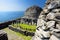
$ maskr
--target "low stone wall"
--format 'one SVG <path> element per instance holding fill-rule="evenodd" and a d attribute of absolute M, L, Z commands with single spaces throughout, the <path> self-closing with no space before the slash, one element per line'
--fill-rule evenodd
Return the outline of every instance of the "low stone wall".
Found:
<path fill-rule="evenodd" d="M 11 27 L 8 28 L 16 32 L 18 32 L 27 36 L 34 36 L 34 33 L 32 32 L 30 32 L 18 29 Z"/>
<path fill-rule="evenodd" d="M 7 33 L 3 32 L 5 31 L 0 30 L 0 40 L 8 40 Z"/>

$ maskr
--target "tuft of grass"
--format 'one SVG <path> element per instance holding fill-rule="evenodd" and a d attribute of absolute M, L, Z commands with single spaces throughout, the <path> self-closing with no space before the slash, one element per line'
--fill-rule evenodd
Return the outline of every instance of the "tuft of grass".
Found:
<path fill-rule="evenodd" d="M 31 40 L 32 37 L 30 36 L 26 36 L 20 33 L 17 33 L 18 36 L 20 36 L 25 40 Z"/>

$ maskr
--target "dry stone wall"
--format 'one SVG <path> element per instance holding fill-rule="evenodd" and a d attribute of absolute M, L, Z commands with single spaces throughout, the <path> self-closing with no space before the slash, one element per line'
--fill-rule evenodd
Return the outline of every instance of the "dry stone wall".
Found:
<path fill-rule="evenodd" d="M 37 22 L 37 26 L 35 34 L 35 36 L 33 36 L 32 40 L 60 40 L 60 0 L 51 0 L 47 1 L 46 5 L 40 15 Z"/>
<path fill-rule="evenodd" d="M 28 36 L 34 36 L 34 32 L 29 32 L 25 30 L 14 28 L 10 25 L 9 28 L 10 30 L 21 33 L 22 34 Z"/>

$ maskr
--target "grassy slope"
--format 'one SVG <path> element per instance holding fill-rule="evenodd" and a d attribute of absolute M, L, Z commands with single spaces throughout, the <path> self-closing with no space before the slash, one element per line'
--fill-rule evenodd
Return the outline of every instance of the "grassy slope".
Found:
<path fill-rule="evenodd" d="M 14 34 L 18 36 L 19 37 L 23 38 L 25 40 L 31 40 L 32 37 L 28 36 L 26 36 L 17 32 L 15 32 L 7 28 L 3 29 L 5 31 L 9 34 L 13 34 L 12 35 Z M 12 38 L 13 38 L 13 37 L 12 36 Z"/>

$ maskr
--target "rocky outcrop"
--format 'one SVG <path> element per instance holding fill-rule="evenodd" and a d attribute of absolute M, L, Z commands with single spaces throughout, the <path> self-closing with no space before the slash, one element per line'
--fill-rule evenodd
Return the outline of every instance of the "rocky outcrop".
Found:
<path fill-rule="evenodd" d="M 41 7 L 34 5 L 36 6 L 32 6 L 28 8 L 25 12 L 26 19 L 27 17 L 30 18 L 38 18 L 38 15 L 39 17 L 41 10 L 42 12 L 42 8 L 39 8 Z"/>
<path fill-rule="evenodd" d="M 36 25 L 37 24 L 37 20 L 39 16 L 41 11 L 43 11 L 41 10 L 43 9 L 38 6 L 31 6 L 33 7 L 29 7 L 25 12 L 25 13 L 23 17 L 21 17 L 21 23 L 25 23 L 31 25 Z"/>
<path fill-rule="evenodd" d="M 39 17 L 37 22 L 37 26 L 36 30 L 35 35 L 32 39 L 33 40 L 60 40 L 60 0 L 48 0 L 45 7 L 44 8 Z"/>
<path fill-rule="evenodd" d="M 0 40 L 8 40 L 7 33 L 1 30 L 0 31 Z"/>

